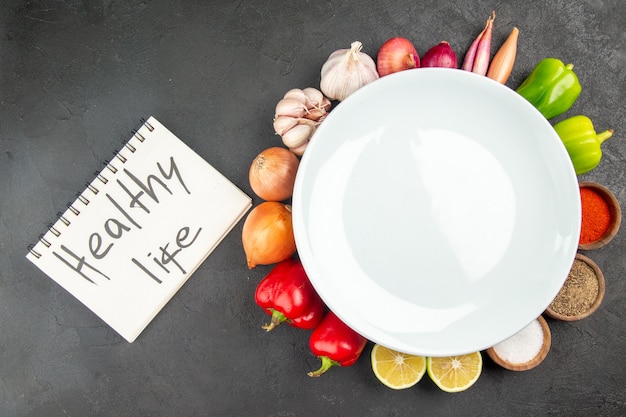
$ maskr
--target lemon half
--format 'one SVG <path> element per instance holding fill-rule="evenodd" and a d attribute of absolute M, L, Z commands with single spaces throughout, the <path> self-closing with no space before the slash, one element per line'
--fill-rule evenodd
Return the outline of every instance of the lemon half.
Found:
<path fill-rule="evenodd" d="M 469 353 L 471 354 L 445 357 L 432 357 L 427 359 L 427 371 L 430 377 L 439 388 L 446 392 L 460 392 L 465 390 L 472 386 L 478 379 L 482 370 L 482 356 L 480 352 Z"/>
<path fill-rule="evenodd" d="M 373 371 L 378 380 L 388 387 L 396 390 L 405 389 L 413 386 L 420 381 L 426 371 L 426 357 L 412 355 L 399 352 L 377 344 L 372 347 L 371 356 L 371 362 Z"/>

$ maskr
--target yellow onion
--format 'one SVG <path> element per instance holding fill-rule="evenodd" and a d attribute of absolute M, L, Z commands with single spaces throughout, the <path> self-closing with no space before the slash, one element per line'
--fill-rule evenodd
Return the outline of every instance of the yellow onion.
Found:
<path fill-rule="evenodd" d="M 299 160 L 289 149 L 278 147 L 272 147 L 265 150 L 255 157 L 249 169 L 249 180 L 252 190 L 261 198 L 268 201 L 284 201 L 292 196 L 296 174 L 299 164 Z"/>
<path fill-rule="evenodd" d="M 249 213 L 244 223 L 242 233 L 242 240 L 248 266 L 251 269 L 258 265 L 266 265 L 276 263 L 287 259 L 293 255 L 296 251 L 295 237 L 293 231 L 291 206 L 283 203 L 267 201 L 258 205 Z"/>

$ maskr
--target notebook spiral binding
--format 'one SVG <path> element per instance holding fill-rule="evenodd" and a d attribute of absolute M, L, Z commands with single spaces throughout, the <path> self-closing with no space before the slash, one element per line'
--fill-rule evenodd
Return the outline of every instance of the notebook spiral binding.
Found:
<path fill-rule="evenodd" d="M 68 211 L 75 216 L 80 215 L 80 210 L 76 208 L 78 202 L 85 206 L 89 206 L 90 200 L 83 194 L 88 191 L 95 196 L 101 191 L 94 183 L 97 179 L 104 185 L 109 182 L 107 170 L 110 174 L 115 175 L 119 169 L 108 160 L 103 161 L 104 168 L 100 171 L 94 172 L 95 177 L 93 181 L 86 184 L 86 189 L 81 193 L 77 193 L 75 201 L 67 204 L 67 211 L 57 213 L 57 223 L 48 224 L 47 232 L 38 236 L 38 241 L 46 247 L 49 248 L 51 244 L 48 232 L 55 237 L 61 236 L 61 231 L 57 224 L 59 220 L 66 228 L 72 224 L 67 215 Z M 136 146 L 130 143 L 133 138 L 143 143 L 147 138 L 138 131 L 133 130 L 131 139 L 125 142 L 123 148 L 114 153 L 114 158 L 123 164 L 127 162 L 128 157 L 122 154 L 123 149 L 128 150 L 132 155 L 137 150 Z M 43 255 L 35 249 L 35 244 L 29 244 L 28 251 L 38 259 Z M 141 120 L 142 126 L 147 128 L 149 132 L 154 131 L 154 127 L 148 123 L 143 117 Z"/>

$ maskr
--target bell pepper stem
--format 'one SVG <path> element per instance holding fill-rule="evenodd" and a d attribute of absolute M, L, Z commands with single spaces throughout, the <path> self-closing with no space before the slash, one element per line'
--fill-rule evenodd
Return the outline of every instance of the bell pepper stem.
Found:
<path fill-rule="evenodd" d="M 275 309 L 269 309 L 272 313 L 272 317 L 270 323 L 268 324 L 263 325 L 262 328 L 268 332 L 272 330 L 280 324 L 287 320 L 287 318 L 284 314 L 279 311 Z"/>
<path fill-rule="evenodd" d="M 604 142 L 604 141 L 612 136 L 614 132 L 612 129 L 609 129 L 605 131 L 598 134 L 597 133 L 597 138 L 600 143 Z"/>
<path fill-rule="evenodd" d="M 326 356 L 320 356 L 321 362 L 322 362 L 321 366 L 318 370 L 310 372 L 307 375 L 311 377 L 318 377 L 320 376 L 334 366 L 338 366 L 341 364 L 340 363 L 334 360 L 333 360 Z"/>

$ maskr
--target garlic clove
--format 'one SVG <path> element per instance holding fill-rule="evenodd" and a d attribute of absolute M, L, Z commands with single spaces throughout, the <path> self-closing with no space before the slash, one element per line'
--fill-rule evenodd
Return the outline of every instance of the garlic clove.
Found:
<path fill-rule="evenodd" d="M 309 111 L 307 115 L 306 114 L 306 118 L 311 120 L 314 121 L 318 121 L 328 113 L 324 110 L 319 108 L 311 108 L 313 109 L 309 109 Z"/>
<path fill-rule="evenodd" d="M 322 102 L 321 107 L 322 108 L 327 112 L 330 110 L 332 104 L 330 100 L 326 97 L 324 97 Z"/>
<path fill-rule="evenodd" d="M 307 109 L 303 102 L 293 98 L 283 98 L 277 103 L 275 111 L 275 115 L 278 116 L 303 117 L 307 113 Z"/>
<path fill-rule="evenodd" d="M 279 116 L 274 119 L 273 126 L 276 133 L 281 136 L 290 129 L 297 125 L 299 123 L 297 118 L 292 117 L 288 116 Z"/>
<path fill-rule="evenodd" d="M 294 148 L 290 148 L 290 151 L 296 155 L 298 156 L 302 156 L 304 153 L 309 143 L 308 140 L 306 143 L 298 147 Z"/>
<path fill-rule="evenodd" d="M 302 91 L 307 95 L 309 106 L 308 113 L 305 117 L 309 119 L 317 121 L 324 117 L 330 109 L 331 105 L 331 101 L 326 97 L 318 90 L 314 88 L 308 88 Z"/>
<path fill-rule="evenodd" d="M 322 104 L 324 97 L 322 93 L 317 88 L 309 87 L 302 90 L 307 100 L 307 104 L 309 109 L 314 108 L 319 108 Z"/>
<path fill-rule="evenodd" d="M 302 118 L 298 118 L 296 119 L 298 124 L 304 124 L 313 127 L 318 127 L 316 126 L 320 123 L 317 121 L 313 120 L 308 117 L 304 117 Z"/>
<path fill-rule="evenodd" d="M 285 94 L 283 98 L 289 98 L 297 100 L 306 105 L 307 103 L 307 96 L 303 90 L 298 88 L 295 88 L 290 90 L 286 93 Z"/>
<path fill-rule="evenodd" d="M 286 132 L 282 136 L 283 143 L 290 148 L 296 148 L 303 145 L 307 143 L 310 137 L 314 131 L 315 127 L 308 124 L 299 124 Z"/>

